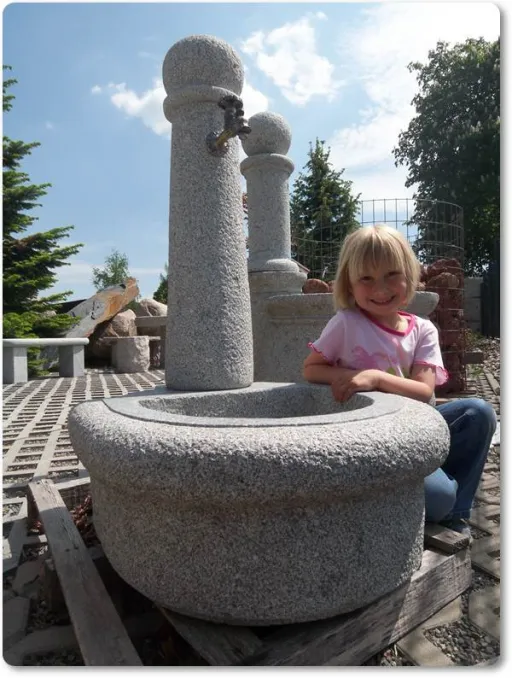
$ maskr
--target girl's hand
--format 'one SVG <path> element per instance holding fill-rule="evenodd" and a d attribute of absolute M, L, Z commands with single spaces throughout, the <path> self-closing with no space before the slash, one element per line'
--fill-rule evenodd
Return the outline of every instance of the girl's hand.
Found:
<path fill-rule="evenodd" d="M 344 402 L 350 398 L 354 393 L 364 391 L 374 391 L 379 390 L 379 384 L 382 372 L 375 369 L 357 371 L 347 371 L 331 383 L 331 389 L 334 399 L 340 402 Z"/>

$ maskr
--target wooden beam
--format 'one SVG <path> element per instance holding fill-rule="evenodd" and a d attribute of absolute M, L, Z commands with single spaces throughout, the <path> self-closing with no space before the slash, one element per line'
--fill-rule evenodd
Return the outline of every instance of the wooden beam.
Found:
<path fill-rule="evenodd" d="M 162 607 L 158 608 L 177 631 L 189 644 L 192 648 L 212 666 L 230 666 L 239 664 L 244 658 L 262 650 L 264 645 L 248 627 L 232 626 L 221 624 L 216 624 L 197 619 L 184 616 Z"/>
<path fill-rule="evenodd" d="M 44 479 L 28 485 L 28 490 L 37 508 L 40 520 L 43 524 L 49 547 L 60 582 L 68 610 L 85 664 L 93 666 L 143 666 L 140 658 L 134 648 L 82 539 L 57 489 L 51 480 Z"/>
<path fill-rule="evenodd" d="M 424 542 L 426 547 L 436 548 L 445 553 L 451 554 L 461 550 L 469 546 L 469 537 L 463 534 L 439 525 L 426 522 L 424 530 Z"/>
<path fill-rule="evenodd" d="M 408 583 L 362 609 L 346 615 L 320 621 L 283 627 L 265 639 L 266 650 L 243 660 L 243 666 L 319 666 L 324 665 L 359 666 L 375 654 L 395 642 L 465 591 L 471 584 L 471 564 L 469 548 L 450 555 L 446 555 L 427 550 L 424 554 L 422 565 Z"/>

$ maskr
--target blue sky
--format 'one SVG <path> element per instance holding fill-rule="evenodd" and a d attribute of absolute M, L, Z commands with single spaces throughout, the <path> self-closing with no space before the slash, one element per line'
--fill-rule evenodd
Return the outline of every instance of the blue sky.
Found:
<path fill-rule="evenodd" d="M 75 225 L 69 241 L 86 243 L 69 267 L 61 269 L 55 291 L 72 290 L 71 298 L 86 298 L 93 293 L 91 266 L 100 266 L 114 247 L 128 256 L 130 272 L 137 278 L 142 296 L 152 296 L 167 258 L 170 143 L 170 126 L 162 114 L 161 66 L 165 53 L 177 40 L 192 34 L 211 34 L 228 41 L 240 55 L 246 69 L 246 82 L 242 95 L 248 116 L 266 109 L 283 115 L 292 127 L 293 138 L 289 156 L 296 165 L 290 185 L 307 160 L 308 144 L 318 136 L 330 145 L 332 164 L 354 183 L 353 190 L 366 200 L 411 197 L 413 190 L 404 188 L 406 169 L 394 167 L 392 149 L 414 113 L 410 105 L 417 84 L 405 66 L 411 61 L 426 61 L 428 51 L 441 39 L 453 44 L 474 36 L 494 40 L 499 36 L 500 10 L 491 3 L 235 3 L 12 3 L 3 12 L 3 63 L 11 65 L 18 84 L 10 90 L 16 97 L 12 111 L 4 117 L 4 135 L 42 144 L 22 166 L 34 183 L 53 183 L 37 214 L 36 230 Z"/>

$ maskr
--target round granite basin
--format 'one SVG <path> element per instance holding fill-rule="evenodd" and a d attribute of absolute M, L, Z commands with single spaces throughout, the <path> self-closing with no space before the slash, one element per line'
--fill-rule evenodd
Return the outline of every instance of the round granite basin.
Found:
<path fill-rule="evenodd" d="M 105 552 L 115 569 L 128 583 L 155 602 L 183 614 L 221 623 L 260 625 L 302 622 L 329 617 L 362 607 L 406 582 L 420 565 L 423 549 L 424 477 L 440 465 L 448 453 L 449 431 L 443 419 L 433 407 L 397 396 L 374 393 L 357 394 L 344 404 L 334 403 L 328 387 L 305 384 L 258 383 L 244 389 L 214 392 L 171 392 L 164 390 L 77 405 L 69 416 L 69 431 L 74 448 L 91 475 L 95 527 Z"/>

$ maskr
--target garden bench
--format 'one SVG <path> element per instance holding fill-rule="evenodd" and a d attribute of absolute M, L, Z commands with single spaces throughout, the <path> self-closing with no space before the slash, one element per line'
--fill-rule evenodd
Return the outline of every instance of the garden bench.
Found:
<path fill-rule="evenodd" d="M 10 384 L 28 381 L 27 349 L 34 347 L 56 346 L 59 350 L 59 377 L 75 377 L 84 375 L 84 346 L 89 343 L 89 338 L 23 338 L 21 339 L 3 339 L 3 384 Z"/>

